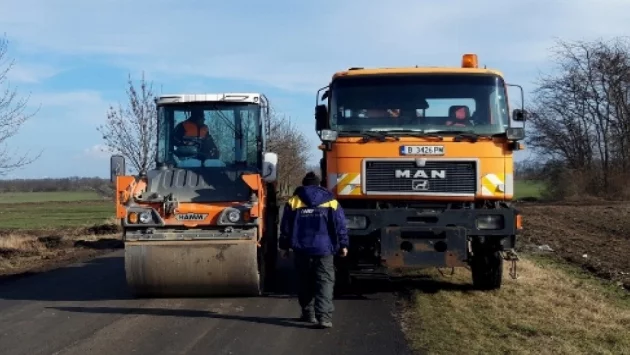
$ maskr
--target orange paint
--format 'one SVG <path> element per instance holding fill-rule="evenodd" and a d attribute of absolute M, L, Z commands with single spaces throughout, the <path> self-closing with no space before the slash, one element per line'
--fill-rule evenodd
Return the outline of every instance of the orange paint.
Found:
<path fill-rule="evenodd" d="M 262 205 L 259 201 L 264 201 L 265 192 L 261 185 L 262 179 L 261 174 L 243 174 L 242 177 L 243 181 L 256 193 L 259 203 L 254 204 L 254 205 L 250 212 L 251 217 L 258 217 L 262 215 Z"/>
<path fill-rule="evenodd" d="M 439 141 L 429 138 L 400 137 L 400 141 L 382 142 L 372 141 L 365 143 L 359 143 L 361 138 L 341 137 L 332 146 L 332 151 L 327 152 L 327 173 L 331 175 L 348 173 L 363 174 L 363 160 L 373 158 L 409 158 L 399 155 L 399 145 L 410 144 L 444 145 L 445 151 L 445 156 L 426 157 L 440 159 L 444 158 L 463 159 L 478 159 L 480 168 L 479 175 L 502 173 L 512 174 L 513 169 L 512 152 L 506 149 L 502 139 L 486 140 L 480 140 L 475 143 L 464 140 L 455 143 L 452 137 L 444 137 L 444 141 Z M 337 196 L 344 199 L 363 199 L 420 200 L 427 199 L 427 196 L 401 195 L 367 195 L 362 192 L 358 194 Z M 496 196 L 482 196 L 480 191 L 475 197 L 430 196 L 431 199 L 439 201 L 471 201 L 483 198 L 504 200 L 513 196 L 504 194 Z M 337 194 L 335 187 L 337 181 L 328 181 L 327 187 Z"/>
<path fill-rule="evenodd" d="M 401 67 L 397 68 L 372 68 L 357 70 L 338 71 L 332 76 L 333 80 L 343 76 L 359 76 L 372 75 L 395 74 L 413 74 L 440 73 L 485 74 L 494 74 L 503 77 L 502 73 L 496 70 L 477 68 L 446 67 L 445 67 Z"/>
<path fill-rule="evenodd" d="M 133 176 L 116 176 L 116 194 L 115 198 L 116 208 L 116 218 L 122 219 L 126 217 L 126 209 L 123 204 L 130 198 L 131 192 L 131 187 L 135 180 Z"/>
<path fill-rule="evenodd" d="M 207 226 L 216 226 L 221 212 L 226 208 L 241 205 L 237 202 L 188 203 L 180 203 L 174 212 L 176 213 L 167 216 L 161 203 L 151 203 L 135 202 L 137 206 L 153 208 L 161 217 L 166 225 L 176 227 L 196 228 Z M 126 212 L 125 203 L 144 192 L 147 186 L 147 181 L 144 179 L 137 181 L 134 176 L 118 176 L 116 182 L 116 217 L 123 220 L 126 216 Z M 259 174 L 247 174 L 242 176 L 243 181 L 251 188 L 258 198 L 258 202 L 254 204 L 251 210 L 244 212 L 244 219 L 250 221 L 263 215 L 263 209 L 265 205 L 266 190 L 263 185 L 261 175 Z M 174 214 L 187 214 L 185 213 L 207 214 L 207 217 L 202 221 L 180 221 L 176 219 Z M 258 236 L 258 242 L 262 237 L 262 232 L 265 226 L 262 218 L 257 225 L 259 231 Z"/>

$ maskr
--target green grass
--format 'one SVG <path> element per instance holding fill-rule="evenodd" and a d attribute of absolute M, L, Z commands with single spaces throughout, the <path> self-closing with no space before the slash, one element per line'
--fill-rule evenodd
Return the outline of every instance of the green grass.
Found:
<path fill-rule="evenodd" d="M 104 223 L 108 219 L 114 216 L 115 206 L 112 201 L 104 200 L 93 192 L 57 192 L 43 193 L 36 192 L 32 193 L 0 193 L 0 229 L 13 229 L 26 230 L 75 228 Z"/>
<path fill-rule="evenodd" d="M 18 192 L 0 193 L 0 204 L 30 203 L 41 202 L 54 202 L 77 201 L 100 201 L 104 200 L 94 191 L 72 191 L 70 192 Z"/>
<path fill-rule="evenodd" d="M 515 199 L 529 198 L 533 197 L 534 198 L 540 199 L 542 192 L 544 188 L 544 183 L 536 181 L 526 181 L 528 180 L 518 181 L 518 179 L 515 183 Z"/>

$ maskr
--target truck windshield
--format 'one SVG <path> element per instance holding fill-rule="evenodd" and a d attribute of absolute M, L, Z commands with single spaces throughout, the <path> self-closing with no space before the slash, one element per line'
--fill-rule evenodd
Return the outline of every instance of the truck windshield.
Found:
<path fill-rule="evenodd" d="M 256 104 L 251 104 L 220 102 L 205 103 L 169 104 L 158 107 L 158 163 L 164 163 L 180 168 L 209 167 L 248 168 L 256 169 L 261 164 L 258 148 L 261 137 L 260 112 L 260 106 Z"/>
<path fill-rule="evenodd" d="M 331 120 L 331 128 L 338 131 L 362 131 L 375 130 L 395 132 L 397 130 L 439 131 L 444 134 L 448 131 L 469 131 L 480 134 L 504 133 L 509 121 L 507 101 L 504 83 L 500 76 L 484 74 L 405 74 L 403 75 L 382 75 L 350 76 L 337 79 L 331 86 L 332 95 L 330 104 Z"/>

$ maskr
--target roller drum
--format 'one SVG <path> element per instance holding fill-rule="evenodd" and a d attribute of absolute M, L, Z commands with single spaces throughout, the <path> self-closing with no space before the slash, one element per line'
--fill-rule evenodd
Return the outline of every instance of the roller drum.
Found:
<path fill-rule="evenodd" d="M 128 286 L 136 297 L 149 297 L 172 296 L 176 297 L 199 296 L 256 296 L 261 294 L 261 287 L 258 265 L 258 247 L 254 240 L 222 240 L 220 241 L 154 241 L 126 242 L 125 247 L 125 267 Z"/>

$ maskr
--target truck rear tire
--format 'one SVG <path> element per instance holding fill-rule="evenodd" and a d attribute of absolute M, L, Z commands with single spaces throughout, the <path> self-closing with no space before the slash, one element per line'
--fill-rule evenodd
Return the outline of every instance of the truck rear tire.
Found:
<path fill-rule="evenodd" d="M 503 275 L 503 259 L 499 251 L 494 249 L 478 248 L 472 257 L 471 267 L 473 284 L 475 289 L 487 291 L 501 288 Z"/>

